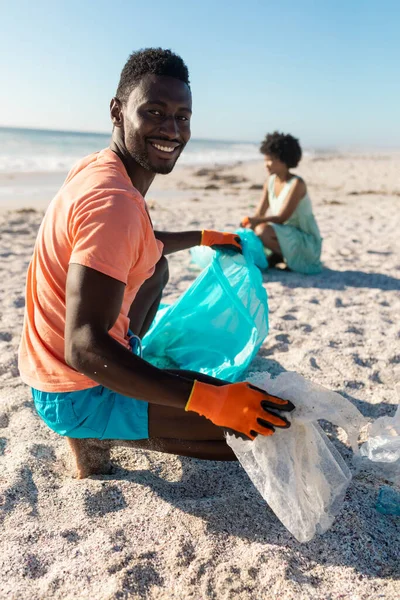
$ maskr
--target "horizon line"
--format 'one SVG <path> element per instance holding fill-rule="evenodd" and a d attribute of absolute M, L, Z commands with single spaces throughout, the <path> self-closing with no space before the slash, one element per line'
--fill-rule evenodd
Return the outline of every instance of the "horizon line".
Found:
<path fill-rule="evenodd" d="M 32 127 L 5 125 L 0 125 L 0 129 L 7 130 L 24 130 L 48 133 L 70 134 L 75 135 L 110 135 L 111 137 L 112 132 L 93 131 L 89 131 L 68 129 L 57 129 L 38 127 Z M 204 138 L 196 137 L 191 139 L 194 141 L 207 141 L 220 142 L 239 143 L 254 144 L 258 145 L 259 142 L 248 140 L 242 140 L 211 138 Z"/>

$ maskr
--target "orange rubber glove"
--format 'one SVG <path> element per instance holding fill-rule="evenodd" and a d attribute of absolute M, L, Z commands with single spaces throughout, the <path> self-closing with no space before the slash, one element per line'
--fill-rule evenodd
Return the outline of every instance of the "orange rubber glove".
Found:
<path fill-rule="evenodd" d="M 288 428 L 291 424 L 284 418 L 266 409 L 274 409 L 280 411 L 292 411 L 295 407 L 290 401 L 284 400 L 271 395 L 247 382 L 228 384 L 221 386 L 216 386 L 200 382 L 195 380 L 191 394 L 185 408 L 186 411 L 194 411 L 212 421 L 215 425 L 227 428 L 244 434 L 253 440 L 257 433 L 266 436 L 272 435 L 275 431 L 274 427 Z"/>
<path fill-rule="evenodd" d="M 250 218 L 248 216 L 244 216 L 240 223 L 241 228 L 242 227 L 248 227 L 246 226 L 250 225 Z"/>
<path fill-rule="evenodd" d="M 201 238 L 201 245 L 212 247 L 214 249 L 227 250 L 233 250 L 237 252 L 242 252 L 242 247 L 240 238 L 237 234 L 225 232 L 221 232 L 210 230 L 203 230 Z"/>

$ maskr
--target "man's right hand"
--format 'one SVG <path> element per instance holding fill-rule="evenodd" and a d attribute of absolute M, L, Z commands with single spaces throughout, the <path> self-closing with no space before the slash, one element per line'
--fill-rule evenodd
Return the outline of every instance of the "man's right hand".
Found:
<path fill-rule="evenodd" d="M 272 410 L 290 412 L 295 408 L 291 402 L 272 396 L 263 390 L 254 386 L 247 382 L 228 384 L 217 386 L 195 380 L 186 408 L 187 411 L 193 411 L 209 419 L 216 425 L 242 433 L 252 440 L 258 434 L 268 436 L 274 433 L 275 427 L 284 428 L 290 427 L 290 423 Z"/>

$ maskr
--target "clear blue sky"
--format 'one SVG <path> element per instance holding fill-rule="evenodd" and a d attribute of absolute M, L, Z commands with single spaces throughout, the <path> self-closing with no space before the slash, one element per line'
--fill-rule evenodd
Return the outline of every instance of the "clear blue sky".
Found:
<path fill-rule="evenodd" d="M 400 147 L 400 43 L 399 38 L 400 4 L 398 0 L 174 0 L 96 0 L 0 0 L 1 19 L 0 24 L 0 125 L 108 132 L 110 128 L 108 112 L 109 101 L 115 91 L 121 69 L 130 52 L 143 47 L 158 46 L 170 48 L 181 55 L 189 66 L 194 102 L 193 137 L 259 141 L 268 130 L 278 129 L 298 135 L 305 146 L 353 145 L 364 146 Z"/>

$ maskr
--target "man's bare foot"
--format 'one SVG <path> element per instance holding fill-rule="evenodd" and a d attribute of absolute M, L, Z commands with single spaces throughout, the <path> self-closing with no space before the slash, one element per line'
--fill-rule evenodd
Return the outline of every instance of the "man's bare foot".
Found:
<path fill-rule="evenodd" d="M 75 464 L 76 478 L 82 479 L 94 474 L 107 474 L 111 472 L 110 451 L 111 444 L 109 440 L 66 438 Z"/>

